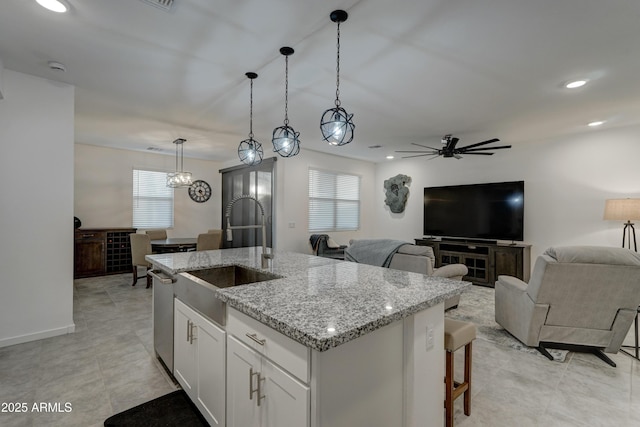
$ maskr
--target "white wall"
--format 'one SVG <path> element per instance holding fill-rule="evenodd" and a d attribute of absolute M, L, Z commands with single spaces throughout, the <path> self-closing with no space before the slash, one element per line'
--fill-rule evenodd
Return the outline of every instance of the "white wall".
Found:
<path fill-rule="evenodd" d="M 4 68 L 3 65 L 2 58 L 0 58 L 0 100 L 3 99 L 3 76 L 2 78 Z"/>
<path fill-rule="evenodd" d="M 609 130 L 605 129 L 551 140 L 535 141 L 498 152 L 491 157 L 467 156 L 460 160 L 439 158 L 428 161 L 424 158 L 394 160 L 377 166 L 375 184 L 376 237 L 387 237 L 411 241 L 422 236 L 423 187 L 431 186 L 525 180 L 525 220 L 524 241 L 532 245 L 532 261 L 549 246 L 568 245 L 590 245 L 621 246 L 622 223 L 602 220 L 606 198 L 640 197 L 640 170 L 637 165 L 640 154 L 640 126 Z M 384 203 L 383 181 L 400 173 L 412 177 L 411 192 L 404 214 L 393 214 Z"/>
<path fill-rule="evenodd" d="M 3 91 L 4 99 L 0 100 L 0 139 L 2 143 L 2 154 L 0 158 L 0 176 L 2 200 L 0 207 L 0 234 L 2 238 L 2 253 L 0 263 L 0 347 L 74 331 L 73 316 L 73 185 L 74 103 L 74 87 L 53 82 L 5 69 L 3 73 Z"/>
<path fill-rule="evenodd" d="M 106 148 L 82 144 L 75 144 L 75 185 L 74 214 L 82 221 L 82 228 L 132 227 L 132 170 L 136 168 L 153 170 L 170 171 L 175 170 L 175 156 L 172 143 L 168 140 L 167 148 L 172 154 L 167 155 Z M 169 237 L 194 237 L 212 228 L 221 228 L 220 163 L 189 158 L 184 158 L 184 170 L 191 172 L 194 180 L 202 179 L 212 186 L 212 196 L 207 202 L 197 203 L 190 199 L 187 188 L 174 189 L 174 227 L 167 232 Z"/>
<path fill-rule="evenodd" d="M 275 212 L 276 217 L 274 230 L 276 238 L 274 244 L 277 250 L 294 251 L 304 253 L 312 253 L 309 238 L 311 234 L 308 230 L 308 173 L 309 167 L 315 167 L 327 170 L 355 174 L 361 177 L 361 225 L 359 230 L 351 232 L 327 232 L 338 244 L 348 244 L 349 239 L 356 238 L 366 238 L 372 235 L 374 228 L 374 218 L 371 214 L 374 203 L 375 164 L 304 149 L 297 156 L 290 158 L 278 158 L 276 165 L 276 189 Z M 290 228 L 290 224 L 294 224 L 294 228 Z"/>

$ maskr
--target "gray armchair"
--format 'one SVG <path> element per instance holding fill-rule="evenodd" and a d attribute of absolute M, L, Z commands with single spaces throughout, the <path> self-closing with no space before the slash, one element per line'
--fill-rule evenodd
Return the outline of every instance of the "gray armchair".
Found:
<path fill-rule="evenodd" d="M 535 347 L 548 358 L 552 358 L 545 347 L 592 352 L 614 367 L 614 362 L 602 352 L 617 353 L 635 317 L 640 301 L 640 254 L 621 248 L 586 246 L 548 248 L 537 260 L 528 284 L 510 276 L 499 276 L 495 286 L 495 320 L 525 345 Z"/>
<path fill-rule="evenodd" d="M 431 276 L 443 277 L 455 280 L 461 280 L 468 272 L 467 266 L 460 264 L 452 264 L 443 266 L 439 268 L 435 268 L 435 256 L 431 247 L 427 246 L 419 246 L 411 244 L 406 244 L 399 247 L 397 251 L 393 256 L 389 265 L 389 268 L 419 273 Z M 455 308 L 459 305 L 460 294 L 445 300 L 445 309 Z"/>
<path fill-rule="evenodd" d="M 311 235 L 309 240 L 313 250 L 314 254 L 318 256 L 330 258 L 343 260 L 344 256 L 345 248 L 347 248 L 347 245 L 340 245 L 334 242 L 328 235 L 324 234 L 315 234 Z"/>

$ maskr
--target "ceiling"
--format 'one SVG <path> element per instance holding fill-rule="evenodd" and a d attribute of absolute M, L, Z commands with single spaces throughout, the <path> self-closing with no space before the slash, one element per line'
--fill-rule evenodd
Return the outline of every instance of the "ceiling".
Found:
<path fill-rule="evenodd" d="M 66 0 L 71 10 L 64 14 L 51 13 L 32 0 L 2 0 L 0 19 L 0 54 L 4 68 L 75 85 L 75 139 L 79 143 L 143 151 L 150 149 L 174 155 L 173 139 L 186 138 L 185 156 L 229 162 L 235 158 L 238 144 L 249 133 L 249 81 L 244 74 L 252 70 L 260 75 L 254 82 L 254 135 L 265 147 L 265 157 L 273 156 L 270 142 L 272 129 L 283 124 L 285 61 L 278 48 L 289 45 L 296 50 L 289 60 L 289 124 L 301 134 L 302 148 L 378 162 L 396 150 L 414 149 L 411 143 L 438 145 L 442 135 L 452 133 L 461 139 L 460 146 L 497 136 L 503 143 L 515 144 L 593 130 L 585 125 L 595 120 L 607 121 L 601 128 L 632 125 L 640 122 L 640 3 L 636 0 L 332 0 L 176 0 L 169 12 L 140 0 Z M 341 28 L 340 99 L 344 108 L 355 116 L 355 142 L 341 147 L 329 146 L 320 139 L 319 122 L 323 111 L 334 106 L 336 75 L 336 26 L 328 17 L 332 9 L 346 9 L 350 16 Z M 564 81 L 587 78 L 588 85 L 571 91 L 563 87 Z M 49 69 L 48 61 L 64 63 L 67 72 Z"/>

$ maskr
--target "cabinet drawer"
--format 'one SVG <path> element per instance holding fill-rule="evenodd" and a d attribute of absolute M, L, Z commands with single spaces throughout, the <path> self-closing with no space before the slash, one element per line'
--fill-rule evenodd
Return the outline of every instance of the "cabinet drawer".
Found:
<path fill-rule="evenodd" d="M 227 333 L 234 335 L 238 340 L 265 356 L 307 384 L 310 380 L 309 367 L 310 352 L 307 347 L 293 340 L 250 317 L 230 307 L 227 307 Z"/>
<path fill-rule="evenodd" d="M 100 231 L 76 231 L 75 234 L 75 239 L 78 240 L 102 240 L 106 239 L 106 232 Z"/>

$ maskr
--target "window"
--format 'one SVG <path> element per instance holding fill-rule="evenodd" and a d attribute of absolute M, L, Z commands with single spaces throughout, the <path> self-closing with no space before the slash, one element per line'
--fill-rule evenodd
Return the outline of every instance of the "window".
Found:
<path fill-rule="evenodd" d="M 173 227 L 174 195 L 173 188 L 167 187 L 166 182 L 167 176 L 166 172 L 150 171 L 133 169 L 133 227 L 138 228 L 168 228 Z"/>
<path fill-rule="evenodd" d="M 360 176 L 334 172 L 325 171 L 309 168 L 309 232 L 332 231 L 342 231 L 357 230 L 359 226 L 360 200 Z"/>

